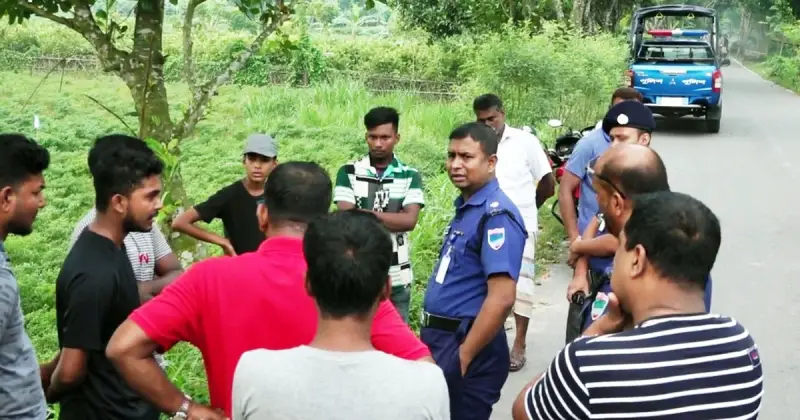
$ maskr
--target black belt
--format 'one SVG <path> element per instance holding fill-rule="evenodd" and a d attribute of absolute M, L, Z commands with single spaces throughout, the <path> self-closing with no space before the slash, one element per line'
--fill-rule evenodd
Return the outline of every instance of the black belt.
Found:
<path fill-rule="evenodd" d="M 422 328 L 432 328 L 452 332 L 456 332 L 462 323 L 462 319 L 454 318 L 444 317 L 428 313 L 423 311 L 422 315 L 421 324 Z"/>

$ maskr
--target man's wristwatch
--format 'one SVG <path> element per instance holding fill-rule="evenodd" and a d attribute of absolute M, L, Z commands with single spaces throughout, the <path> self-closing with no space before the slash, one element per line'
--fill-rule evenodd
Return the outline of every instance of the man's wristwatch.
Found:
<path fill-rule="evenodd" d="M 188 395 L 184 394 L 184 398 L 177 412 L 175 412 L 172 418 L 173 420 L 178 419 L 184 419 L 188 418 L 188 413 L 192 399 Z"/>

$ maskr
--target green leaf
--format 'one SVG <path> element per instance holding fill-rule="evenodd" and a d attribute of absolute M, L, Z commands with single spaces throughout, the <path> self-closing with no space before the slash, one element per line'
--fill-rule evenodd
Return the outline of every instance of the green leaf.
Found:
<path fill-rule="evenodd" d="M 365 5 L 365 9 L 369 10 L 375 7 L 375 1 L 373 0 L 366 0 Z"/>
<path fill-rule="evenodd" d="M 178 4 L 178 0 L 169 0 L 169 2 L 173 5 L 177 6 Z"/>
<path fill-rule="evenodd" d="M 103 10 L 98 10 L 95 15 L 97 19 L 106 20 L 107 20 L 107 13 Z"/>

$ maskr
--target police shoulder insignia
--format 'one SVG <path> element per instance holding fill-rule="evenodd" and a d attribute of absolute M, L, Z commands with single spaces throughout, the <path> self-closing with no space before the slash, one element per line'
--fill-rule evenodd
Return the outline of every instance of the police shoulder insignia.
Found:
<path fill-rule="evenodd" d="M 487 232 L 487 238 L 489 246 L 494 250 L 499 250 L 503 245 L 505 241 L 505 227 L 499 227 L 501 228 L 489 229 Z"/>
<path fill-rule="evenodd" d="M 598 292 L 592 305 L 591 310 L 591 318 L 593 321 L 598 319 L 604 313 L 606 308 L 608 304 L 609 298 L 607 294 L 600 292 Z"/>
<path fill-rule="evenodd" d="M 499 206 L 499 202 L 495 201 L 496 202 L 492 202 L 490 205 L 491 208 L 495 208 Z"/>

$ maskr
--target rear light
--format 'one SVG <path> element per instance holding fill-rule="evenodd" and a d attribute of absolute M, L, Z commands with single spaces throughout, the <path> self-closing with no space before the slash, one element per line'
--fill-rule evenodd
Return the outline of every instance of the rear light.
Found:
<path fill-rule="evenodd" d="M 629 87 L 633 87 L 634 81 L 634 72 L 630 69 L 625 72 L 625 86 Z"/>
<path fill-rule="evenodd" d="M 712 75 L 712 82 L 713 86 L 712 91 L 715 93 L 720 93 L 722 88 L 722 74 L 720 70 L 719 69 L 715 71 L 714 71 Z"/>

